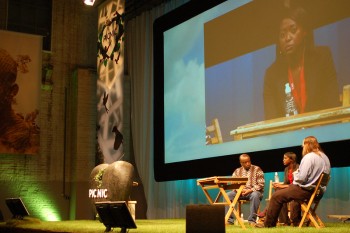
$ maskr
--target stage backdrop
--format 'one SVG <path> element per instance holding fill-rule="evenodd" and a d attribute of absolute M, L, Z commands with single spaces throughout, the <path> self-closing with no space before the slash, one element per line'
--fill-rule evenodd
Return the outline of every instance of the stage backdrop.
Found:
<path fill-rule="evenodd" d="M 97 128 L 98 150 L 101 157 L 99 163 L 111 163 L 120 159 L 124 156 L 123 147 L 123 137 L 122 133 L 123 119 L 123 92 L 122 84 L 124 69 L 124 22 L 121 16 L 124 14 L 125 0 L 114 0 L 107 1 L 99 7 L 98 30 L 97 73 L 98 71 L 97 90 L 97 96 L 98 102 L 97 109 L 98 113 Z"/>
<path fill-rule="evenodd" d="M 39 36 L 0 30 L 0 153 L 9 154 L 36 154 L 39 152 L 40 137 L 39 111 L 39 102 L 42 56 L 42 37 Z"/>

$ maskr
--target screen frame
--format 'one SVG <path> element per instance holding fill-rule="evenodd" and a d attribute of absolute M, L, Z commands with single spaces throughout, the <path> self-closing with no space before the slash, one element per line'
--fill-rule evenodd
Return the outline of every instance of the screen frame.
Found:
<path fill-rule="evenodd" d="M 170 163 L 165 163 L 164 118 L 164 47 L 163 33 L 167 30 L 220 4 L 226 1 L 201 1 L 195 0 L 185 4 L 166 14 L 156 19 L 154 23 L 153 37 L 154 61 L 154 116 L 153 120 L 154 128 L 154 172 L 155 180 L 159 182 L 163 181 L 178 180 L 215 176 L 230 175 L 234 168 L 240 167 L 238 156 L 241 154 L 228 154 L 210 158 Z M 302 148 L 298 146 L 289 147 L 255 152 L 250 152 L 252 163 L 258 165 L 266 172 L 282 171 L 284 166 L 281 166 L 282 156 L 285 152 L 290 151 L 301 154 Z M 344 140 L 340 141 L 335 141 L 320 143 L 323 149 L 330 158 L 332 167 L 344 167 L 350 165 L 350 158 L 346 157 L 340 157 L 344 152 L 345 148 L 349 148 L 350 144 L 350 140 Z"/>

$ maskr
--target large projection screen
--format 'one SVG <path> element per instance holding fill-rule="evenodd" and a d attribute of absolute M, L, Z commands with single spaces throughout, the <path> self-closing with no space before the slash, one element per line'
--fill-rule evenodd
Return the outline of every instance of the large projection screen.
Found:
<path fill-rule="evenodd" d="M 183 179 L 217 175 L 229 175 L 235 167 L 239 166 L 238 155 L 249 152 L 254 162 L 263 167 L 264 171 L 274 171 L 281 168 L 281 159 L 284 152 L 293 151 L 301 156 L 300 145 L 304 137 L 311 135 L 316 136 L 326 152 L 335 154 L 343 147 L 348 147 L 350 135 L 350 107 L 349 103 L 350 75 L 350 48 L 347 44 L 350 38 L 350 2 L 345 0 L 334 0 L 284 1 L 276 0 L 242 1 L 217 1 L 209 3 L 193 1 L 157 19 L 154 24 L 154 125 L 155 177 L 157 181 Z M 329 98 L 331 86 L 330 82 L 320 83 L 323 88 L 313 88 L 308 84 L 307 91 L 317 93 L 321 101 L 320 107 L 307 109 L 303 113 L 290 117 L 267 114 L 269 101 L 264 102 L 265 74 L 278 55 L 276 46 L 279 14 L 286 4 L 290 6 L 300 6 L 306 9 L 315 47 L 325 47 L 330 52 L 335 71 L 338 101 L 335 105 L 322 107 L 322 103 Z M 349 166 L 349 159 L 341 160 L 333 156 L 332 166 Z M 322 76 L 321 68 L 310 76 Z M 283 90 L 273 89 L 273 91 L 284 93 L 284 86 Z"/>

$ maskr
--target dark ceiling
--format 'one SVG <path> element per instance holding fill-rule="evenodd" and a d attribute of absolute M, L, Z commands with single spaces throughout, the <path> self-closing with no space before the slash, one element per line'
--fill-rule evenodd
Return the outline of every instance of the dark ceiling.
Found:
<path fill-rule="evenodd" d="M 149 10 L 154 7 L 159 5 L 168 0 L 125 0 L 126 5 L 125 6 L 125 11 L 128 16 L 132 18 L 145 11 Z"/>
<path fill-rule="evenodd" d="M 8 9 L 7 30 L 42 35 L 44 39 L 43 40 L 43 50 L 51 50 L 51 18 L 52 0 L 37 0 L 33 1 L 23 0 L 8 0 Z M 147 11 L 169 0 L 125 0 L 125 12 L 126 20 L 130 20 L 145 11 Z M 107 0 L 96 0 L 94 6 L 96 8 L 100 5 Z M 29 11 L 32 17 L 28 17 L 28 13 Z M 75 0 L 78 1 L 84 1 L 82 0 Z"/>
<path fill-rule="evenodd" d="M 159 5 L 169 0 L 125 0 L 125 11 L 127 19 L 130 19 L 135 17 L 145 11 L 147 11 L 154 7 Z M 98 6 L 107 0 L 96 0 L 95 2 L 95 6 Z"/>

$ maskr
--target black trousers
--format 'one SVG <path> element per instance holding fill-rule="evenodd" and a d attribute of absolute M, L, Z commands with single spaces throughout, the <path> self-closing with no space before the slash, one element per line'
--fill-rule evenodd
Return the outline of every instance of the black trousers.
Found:
<path fill-rule="evenodd" d="M 312 191 L 306 190 L 301 188 L 300 186 L 291 184 L 288 188 L 287 188 L 279 190 L 276 192 L 274 192 L 270 200 L 268 209 L 266 214 L 266 218 L 263 224 L 267 227 L 275 227 L 277 223 L 279 215 L 284 204 L 285 204 L 292 201 L 300 202 L 311 197 Z M 297 224 L 298 221 L 300 221 L 299 216 L 296 210 L 298 207 L 293 206 L 296 209 L 291 212 L 291 219 L 293 223 L 293 224 Z"/>

